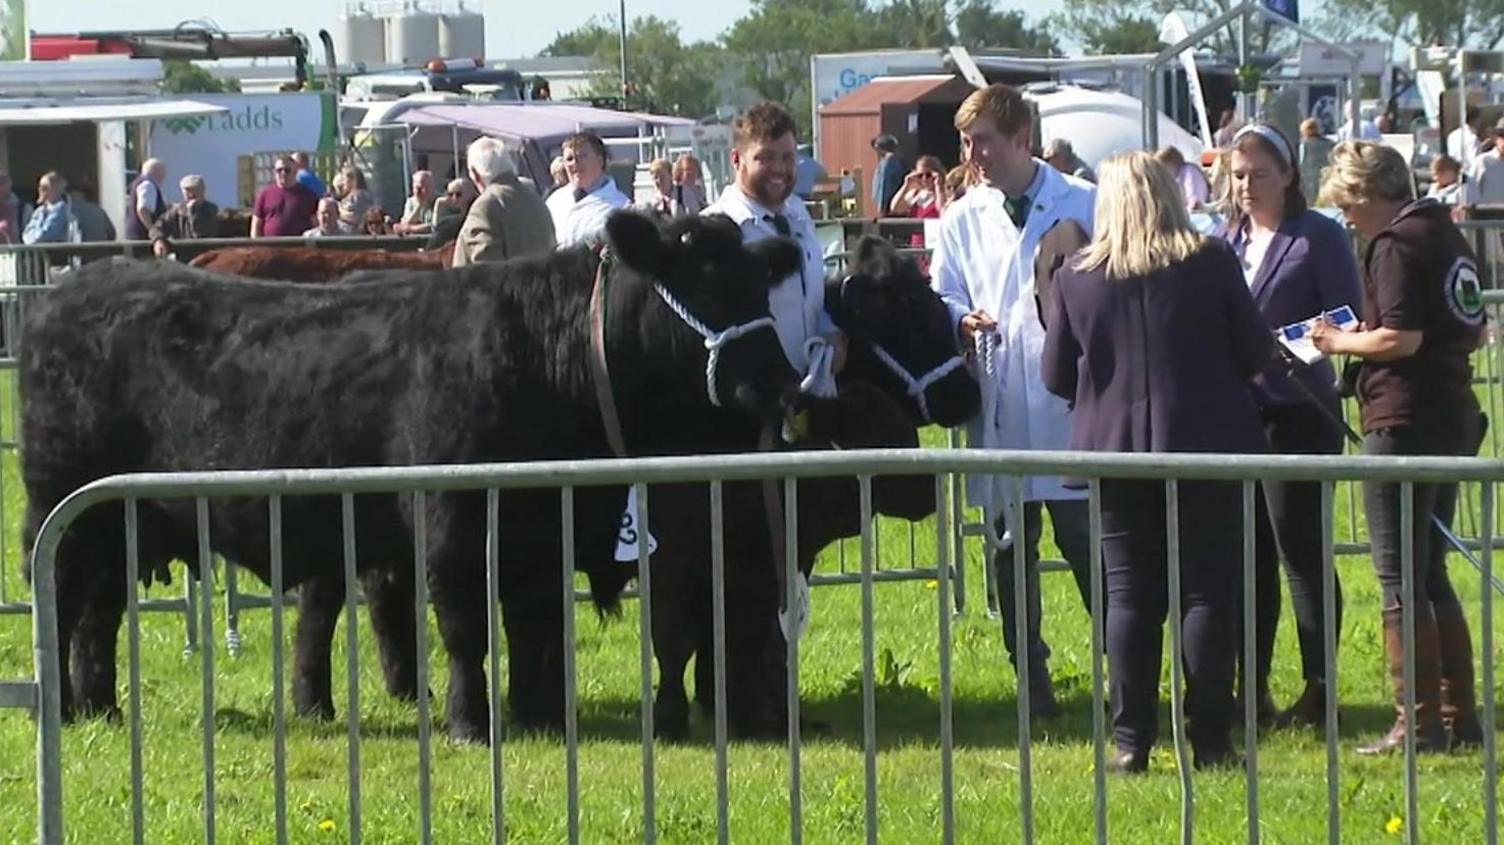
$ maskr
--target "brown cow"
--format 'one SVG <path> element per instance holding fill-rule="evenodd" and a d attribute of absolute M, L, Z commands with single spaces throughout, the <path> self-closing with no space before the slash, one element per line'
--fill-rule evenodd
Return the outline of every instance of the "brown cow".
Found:
<path fill-rule="evenodd" d="M 390 251 L 382 249 L 350 250 L 303 247 L 287 247 L 255 246 L 222 248 L 208 251 L 196 257 L 189 263 L 193 266 L 228 274 L 251 278 L 312 283 L 332 282 L 356 270 L 443 269 L 450 266 L 454 245 L 452 241 L 435 251 Z"/>

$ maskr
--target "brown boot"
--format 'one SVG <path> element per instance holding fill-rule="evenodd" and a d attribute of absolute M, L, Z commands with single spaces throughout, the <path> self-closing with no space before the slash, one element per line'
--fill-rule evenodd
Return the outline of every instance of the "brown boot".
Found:
<path fill-rule="evenodd" d="M 1417 602 L 1415 614 L 1414 654 L 1410 656 L 1414 663 L 1415 741 L 1417 752 L 1446 752 L 1448 745 L 1448 738 L 1440 716 L 1440 645 L 1436 622 L 1429 601 Z M 1405 658 L 1401 607 L 1383 609 L 1383 628 L 1385 647 L 1396 704 L 1396 722 L 1386 735 L 1367 745 L 1358 747 L 1357 753 L 1365 755 L 1382 755 L 1403 752 L 1408 726 L 1404 707 L 1405 691 L 1404 668 Z"/>
<path fill-rule="evenodd" d="M 1440 667 L 1441 719 L 1450 737 L 1453 747 L 1478 746 L 1483 745 L 1483 734 L 1476 710 L 1473 653 L 1468 623 L 1460 604 L 1435 605 L 1434 611 L 1440 644 Z"/>

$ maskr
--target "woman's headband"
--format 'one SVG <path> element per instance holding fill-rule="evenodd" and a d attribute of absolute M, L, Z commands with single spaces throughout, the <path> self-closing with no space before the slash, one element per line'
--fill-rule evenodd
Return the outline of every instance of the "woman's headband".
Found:
<path fill-rule="evenodd" d="M 1241 139 L 1251 134 L 1256 134 L 1271 144 L 1288 169 L 1294 165 L 1294 153 L 1289 144 L 1282 134 L 1268 125 L 1255 123 L 1247 125 L 1236 132 L 1231 145 L 1236 146 Z"/>

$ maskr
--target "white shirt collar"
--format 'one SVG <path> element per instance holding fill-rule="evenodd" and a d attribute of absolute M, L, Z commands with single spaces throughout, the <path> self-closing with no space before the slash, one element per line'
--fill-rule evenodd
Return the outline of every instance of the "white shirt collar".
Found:
<path fill-rule="evenodd" d="M 725 214 L 739 225 L 751 220 L 765 220 L 778 213 L 782 214 L 793 224 L 801 220 L 803 216 L 803 208 L 797 204 L 786 201 L 781 210 L 776 211 L 769 209 L 753 198 L 749 196 L 734 182 L 724 188 L 718 203 L 718 210 Z"/>

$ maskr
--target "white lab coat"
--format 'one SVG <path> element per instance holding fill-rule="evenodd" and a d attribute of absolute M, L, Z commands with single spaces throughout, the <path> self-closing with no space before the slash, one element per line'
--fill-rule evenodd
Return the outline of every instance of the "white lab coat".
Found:
<path fill-rule="evenodd" d="M 930 269 L 934 288 L 948 305 L 954 323 L 979 307 L 999 322 L 994 350 L 995 390 L 983 389 L 993 404 L 968 426 L 969 444 L 978 448 L 1052 450 L 1069 448 L 1071 428 L 1067 402 L 1051 394 L 1043 384 L 1040 362 L 1045 335 L 1035 302 L 1034 260 L 1042 237 L 1061 219 L 1076 219 L 1089 234 L 1092 229 L 1095 188 L 1090 183 L 1062 173 L 1036 159 L 1044 175 L 1022 233 L 1007 213 L 1003 192 L 978 184 L 944 211 Z M 1009 478 L 975 475 L 968 478 L 968 496 L 972 502 L 1001 514 L 1012 498 Z M 1024 501 L 1082 499 L 1084 491 L 1066 489 L 1058 477 L 1025 478 Z M 978 378 L 985 373 L 978 361 Z"/>
<path fill-rule="evenodd" d="M 561 249 L 583 242 L 599 238 L 604 231 L 606 219 L 612 211 L 630 205 L 630 200 L 617 186 L 614 179 L 607 178 L 602 186 L 576 202 L 573 195 L 574 188 L 567 184 L 556 190 L 547 198 L 546 205 L 552 217 L 557 247 Z"/>
<path fill-rule="evenodd" d="M 808 372 L 809 362 L 806 340 L 834 331 L 836 327 L 824 307 L 824 260 L 813 222 L 800 200 L 792 195 L 781 211 L 790 223 L 791 235 L 802 249 L 803 265 L 801 272 L 790 275 L 769 290 L 769 307 L 780 343 L 791 365 L 801 374 Z M 778 235 L 777 231 L 769 218 L 773 212 L 748 196 L 734 183 L 725 188 L 717 201 L 704 209 L 701 214 L 725 214 L 742 229 L 744 242 L 749 243 Z"/>

